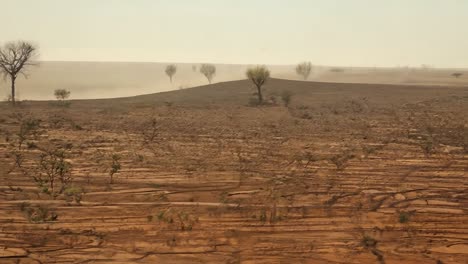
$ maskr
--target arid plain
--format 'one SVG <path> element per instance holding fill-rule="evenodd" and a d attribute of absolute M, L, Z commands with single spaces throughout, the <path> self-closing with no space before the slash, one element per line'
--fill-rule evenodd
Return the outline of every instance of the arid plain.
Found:
<path fill-rule="evenodd" d="M 249 106 L 254 90 L 249 80 L 230 81 L 192 88 L 124 98 L 93 100 L 72 100 L 66 103 L 50 101 L 24 101 L 14 108 L 4 102 L 0 106 L 0 263 L 335 263 L 426 263 L 443 264 L 468 263 L 468 77 L 453 78 L 448 70 L 407 70 L 362 69 L 333 74 L 326 70 L 309 82 L 294 80 L 270 79 L 264 87 L 268 106 Z M 35 87 L 42 87 L 40 94 L 50 88 L 40 85 L 41 74 L 34 74 L 21 92 L 25 95 Z M 124 89 L 136 81 L 127 81 L 119 95 L 151 93 L 152 85 L 137 92 Z M 91 84 L 80 83 L 71 92 L 75 98 L 87 98 L 79 89 L 90 91 Z M 112 98 L 113 93 L 101 87 L 99 93 Z M 44 180 L 52 175 L 57 176 L 54 186 Z M 287 67 L 276 78 L 289 78 Z M 286 90 L 292 95 L 290 102 L 281 97 Z M 237 65 L 238 78 L 243 79 L 244 69 Z M 201 79 L 189 86 L 201 85 Z"/>

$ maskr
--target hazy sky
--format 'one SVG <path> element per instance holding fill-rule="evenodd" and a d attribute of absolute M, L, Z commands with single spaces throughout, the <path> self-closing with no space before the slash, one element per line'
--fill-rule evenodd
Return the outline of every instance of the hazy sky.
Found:
<path fill-rule="evenodd" d="M 263 64 L 291 64 L 306 60 L 325 65 L 377 66 L 415 65 L 428 64 L 440 67 L 468 67 L 468 0 L 0 0 L 0 6 L 3 10 L 0 20 L 0 42 L 19 39 L 34 41 L 39 45 L 42 60 L 129 61 L 186 62 L 242 63 Z"/>

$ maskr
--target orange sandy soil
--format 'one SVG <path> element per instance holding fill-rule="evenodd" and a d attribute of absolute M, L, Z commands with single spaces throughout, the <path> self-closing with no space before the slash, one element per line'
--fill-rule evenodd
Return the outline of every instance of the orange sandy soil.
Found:
<path fill-rule="evenodd" d="M 23 102 L 16 108 L 0 103 L 0 263 L 340 263 L 468 263 L 468 87 L 441 87 L 319 83 L 288 81 L 272 79 L 265 88 L 269 101 L 277 100 L 277 105 L 257 107 L 246 106 L 253 91 L 248 81 L 231 82 L 173 92 L 121 99 L 72 101 L 70 107 L 62 107 L 52 102 Z M 65 192 L 54 198 L 40 189 L 32 177 L 45 174 L 38 165 L 44 149 L 62 148 L 66 145 L 72 149 L 65 156 L 71 164 L 72 181 L 67 187 L 83 191 L 80 204 Z M 41 121 L 34 134 L 26 134 L 22 149 L 18 148 L 20 125 L 32 117 Z M 294 93 L 290 107 L 283 106 L 278 96 L 286 89 Z M 121 166 L 110 184 L 112 155 L 118 155 Z M 23 170 L 15 167 L 15 156 L 21 154 Z M 45 213 L 43 218 L 37 218 L 40 207 Z"/>

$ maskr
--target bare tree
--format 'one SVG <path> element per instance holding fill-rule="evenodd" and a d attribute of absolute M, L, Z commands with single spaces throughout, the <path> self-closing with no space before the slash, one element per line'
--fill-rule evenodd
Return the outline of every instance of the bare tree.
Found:
<path fill-rule="evenodd" d="M 298 64 L 296 67 L 296 73 L 304 78 L 304 80 L 307 80 L 310 75 L 312 70 L 312 66 L 311 62 L 305 62 Z"/>
<path fill-rule="evenodd" d="M 208 80 L 211 85 L 212 81 L 212 80 L 216 73 L 216 66 L 212 64 L 202 64 L 200 67 L 200 73 L 202 73 Z"/>
<path fill-rule="evenodd" d="M 173 64 L 169 65 L 168 65 L 165 70 L 166 74 L 169 76 L 170 80 L 171 84 L 172 82 L 173 77 L 177 71 L 177 66 Z"/>
<path fill-rule="evenodd" d="M 257 89 L 258 100 L 259 104 L 262 104 L 263 102 L 262 87 L 270 76 L 270 72 L 267 68 L 266 66 L 257 66 L 254 68 L 249 68 L 246 73 L 247 77 L 254 83 Z"/>
<path fill-rule="evenodd" d="M 22 41 L 15 42 L 10 42 L 6 43 L 3 47 L 0 47 L 0 72 L 5 78 L 9 77 L 11 82 L 11 99 L 14 106 L 15 104 L 15 93 L 16 88 L 15 86 L 16 80 L 20 74 L 26 77 L 25 69 L 29 66 L 36 65 L 32 61 L 37 54 L 37 47 L 30 43 Z"/>

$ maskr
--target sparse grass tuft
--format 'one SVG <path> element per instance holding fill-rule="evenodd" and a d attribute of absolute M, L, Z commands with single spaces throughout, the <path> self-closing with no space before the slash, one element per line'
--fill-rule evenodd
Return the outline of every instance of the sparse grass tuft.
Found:
<path fill-rule="evenodd" d="M 368 235 L 364 235 L 362 238 L 361 243 L 365 248 L 375 248 L 377 246 L 378 242 L 377 240 L 372 237 Z"/>

